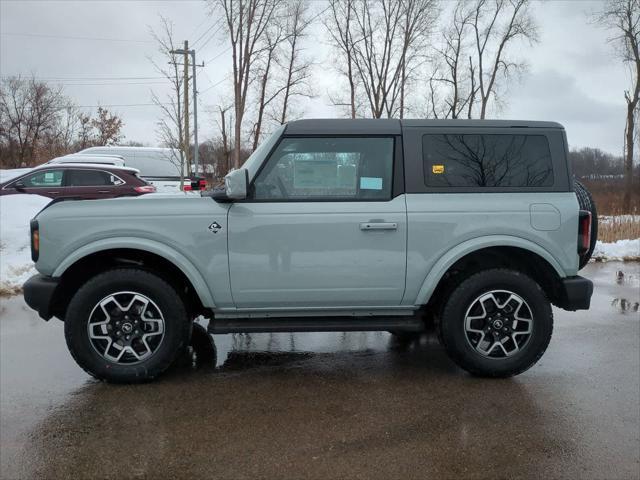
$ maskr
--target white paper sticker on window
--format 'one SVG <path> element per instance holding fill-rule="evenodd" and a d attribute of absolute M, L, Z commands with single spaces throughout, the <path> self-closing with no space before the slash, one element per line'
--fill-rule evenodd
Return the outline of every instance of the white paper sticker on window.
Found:
<path fill-rule="evenodd" d="M 383 186 L 383 179 L 379 177 L 360 177 L 360 190 L 382 190 Z"/>

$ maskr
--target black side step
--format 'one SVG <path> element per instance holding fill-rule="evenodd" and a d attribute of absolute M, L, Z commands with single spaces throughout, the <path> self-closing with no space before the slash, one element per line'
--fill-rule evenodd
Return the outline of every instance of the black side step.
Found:
<path fill-rule="evenodd" d="M 212 334 L 271 332 L 310 332 L 343 331 L 424 331 L 424 323 L 420 317 L 334 317 L 328 316 L 326 317 L 276 317 L 254 318 L 212 319 L 209 323 L 208 332 Z"/>

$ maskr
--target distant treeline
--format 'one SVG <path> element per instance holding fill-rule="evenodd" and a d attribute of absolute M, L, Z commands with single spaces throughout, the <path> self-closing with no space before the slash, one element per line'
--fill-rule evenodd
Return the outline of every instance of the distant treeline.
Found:
<path fill-rule="evenodd" d="M 617 156 L 603 151 L 597 148 L 585 147 L 583 148 L 570 150 L 569 155 L 573 170 L 574 175 L 580 178 L 588 178 L 593 180 L 602 179 L 606 179 L 610 180 L 619 178 L 622 179 L 624 174 L 624 161 L 622 156 Z M 634 168 L 634 176 L 640 175 L 640 165 L 636 164 Z"/>

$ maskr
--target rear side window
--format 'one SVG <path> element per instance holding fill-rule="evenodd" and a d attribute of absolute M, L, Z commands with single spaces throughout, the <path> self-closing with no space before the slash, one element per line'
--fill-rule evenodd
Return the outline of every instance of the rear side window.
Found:
<path fill-rule="evenodd" d="M 66 186 L 74 187 L 77 186 L 103 186 L 114 185 L 117 178 L 107 172 L 96 170 L 68 170 L 66 176 Z"/>
<path fill-rule="evenodd" d="M 423 155 L 425 183 L 428 187 L 498 188 L 505 187 L 548 187 L 553 185 L 554 180 L 551 156 L 547 137 L 543 135 L 475 134 L 429 134 L 423 136 Z"/>
<path fill-rule="evenodd" d="M 392 191 L 394 141 L 393 137 L 336 137 L 306 138 L 296 137 L 283 139 L 271 155 L 264 168 L 257 176 L 254 185 L 254 198 L 258 200 L 281 201 L 320 200 L 390 200 Z"/>

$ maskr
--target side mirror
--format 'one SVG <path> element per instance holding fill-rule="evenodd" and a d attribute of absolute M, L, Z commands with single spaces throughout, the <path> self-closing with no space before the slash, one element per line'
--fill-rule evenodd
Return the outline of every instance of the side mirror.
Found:
<path fill-rule="evenodd" d="M 15 183 L 14 182 L 13 186 L 16 190 L 21 191 L 25 190 L 26 186 L 25 185 L 22 181 L 19 181 Z"/>
<path fill-rule="evenodd" d="M 241 169 L 230 171 L 225 177 L 225 193 L 227 198 L 234 200 L 241 200 L 247 197 L 249 185 L 248 169 L 241 168 Z"/>

